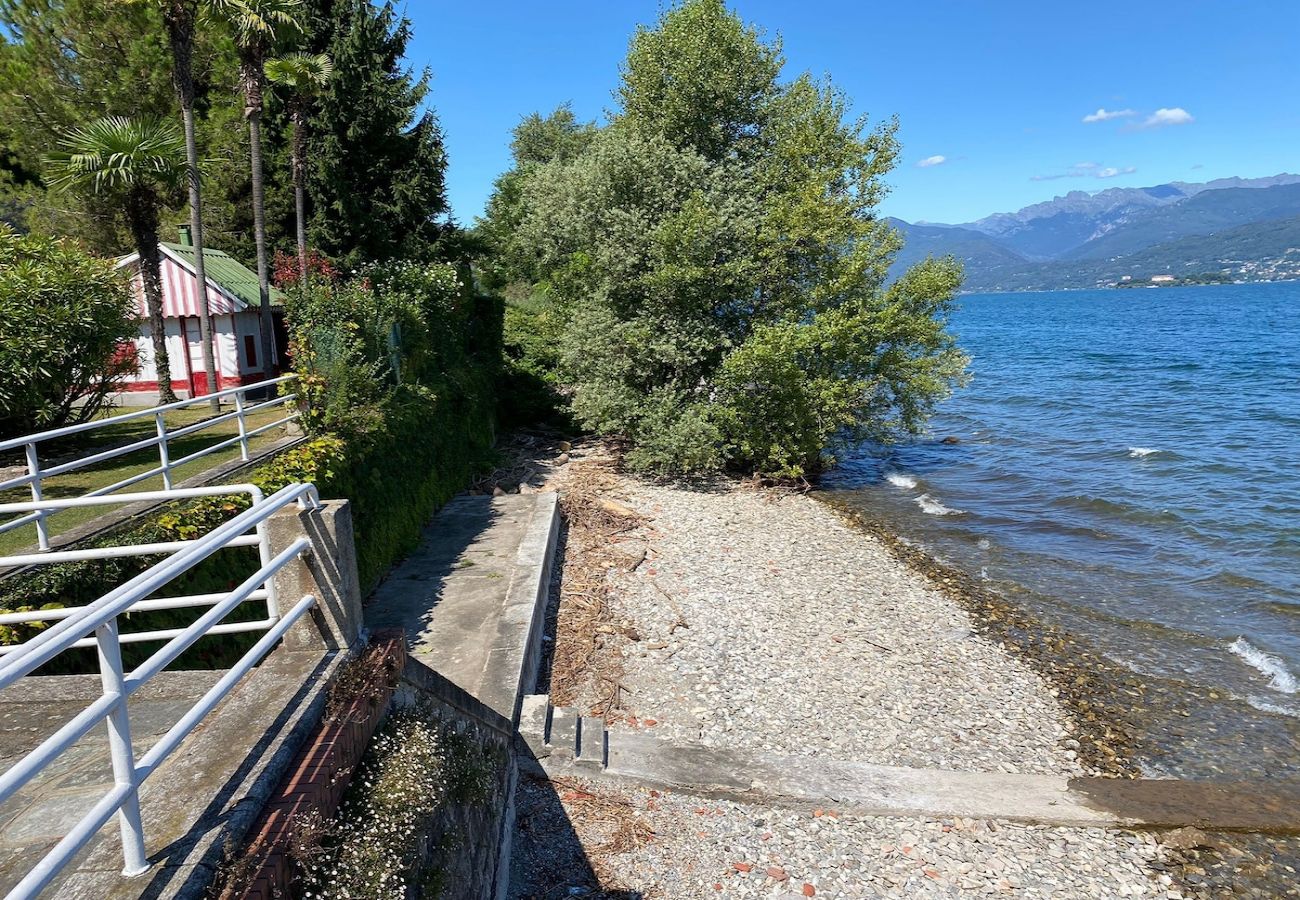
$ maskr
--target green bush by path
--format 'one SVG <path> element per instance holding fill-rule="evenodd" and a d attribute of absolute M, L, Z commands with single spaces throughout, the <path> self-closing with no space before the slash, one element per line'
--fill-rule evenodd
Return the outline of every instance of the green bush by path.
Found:
<path fill-rule="evenodd" d="M 93 257 L 68 241 L 21 235 L 0 221 L 0 439 L 92 420 L 124 377 L 136 369 L 135 355 L 121 350 L 136 333 L 135 312 L 128 283 L 109 261 Z"/>

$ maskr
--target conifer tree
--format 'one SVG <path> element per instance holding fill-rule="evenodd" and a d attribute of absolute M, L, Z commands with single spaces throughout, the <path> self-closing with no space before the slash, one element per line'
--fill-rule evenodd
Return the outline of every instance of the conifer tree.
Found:
<path fill-rule="evenodd" d="M 323 89 L 308 131 L 308 190 L 312 203 L 311 242 L 325 253 L 340 259 L 345 265 L 403 257 L 429 257 L 446 226 L 447 209 L 444 178 L 446 159 L 440 127 L 432 111 L 417 115 L 428 94 L 430 72 L 412 73 L 402 60 L 411 34 L 411 23 L 397 13 L 392 3 L 374 5 L 367 0 L 311 0 L 307 26 L 310 36 L 304 51 L 328 54 L 335 72 Z"/>

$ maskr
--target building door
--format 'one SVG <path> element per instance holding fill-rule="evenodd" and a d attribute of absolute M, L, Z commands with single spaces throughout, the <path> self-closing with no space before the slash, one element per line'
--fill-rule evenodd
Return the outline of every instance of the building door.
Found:
<path fill-rule="evenodd" d="M 201 330 L 198 317 L 189 317 L 181 319 L 184 324 L 185 341 L 187 352 L 187 366 L 190 382 L 190 396 L 194 397 L 209 393 L 202 351 Z"/>

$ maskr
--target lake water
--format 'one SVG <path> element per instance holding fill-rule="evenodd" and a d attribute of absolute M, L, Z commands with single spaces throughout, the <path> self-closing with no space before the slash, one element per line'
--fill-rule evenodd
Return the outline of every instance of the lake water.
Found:
<path fill-rule="evenodd" d="M 1257 711 L 1300 718 L 1300 283 L 1175 288 L 964 296 L 952 325 L 972 362 L 973 381 L 942 406 L 927 437 L 886 449 L 865 448 L 829 474 L 822 486 L 846 495 L 910 539 L 1096 643 L 1108 656 L 1140 672 L 1218 688 Z"/>

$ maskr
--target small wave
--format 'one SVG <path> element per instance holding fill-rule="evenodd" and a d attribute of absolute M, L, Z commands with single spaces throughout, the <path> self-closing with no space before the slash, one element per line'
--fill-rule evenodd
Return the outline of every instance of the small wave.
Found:
<path fill-rule="evenodd" d="M 1269 677 L 1268 687 L 1280 693 L 1293 694 L 1300 692 L 1300 683 L 1279 658 L 1266 653 L 1246 641 L 1242 636 L 1229 645 L 1228 649 L 1235 655 L 1264 675 Z"/>
<path fill-rule="evenodd" d="M 919 505 L 924 512 L 930 515 L 942 516 L 963 514 L 962 510 L 950 508 L 933 498 L 928 494 L 924 493 L 915 498 L 915 502 Z"/>
<path fill-rule="evenodd" d="M 901 489 L 914 489 L 917 485 L 916 479 L 912 476 L 897 472 L 890 472 L 885 475 L 885 479 L 892 485 Z"/>
<path fill-rule="evenodd" d="M 1137 447 L 1130 447 L 1128 450 L 1128 457 L 1139 459 L 1162 453 L 1160 449 L 1155 448 Z"/>
<path fill-rule="evenodd" d="M 1254 695 L 1251 695 L 1246 698 L 1249 705 L 1258 710 L 1263 712 L 1291 717 L 1292 718 L 1300 718 L 1300 711 L 1288 708 L 1273 702 L 1265 698 L 1258 697 Z"/>

